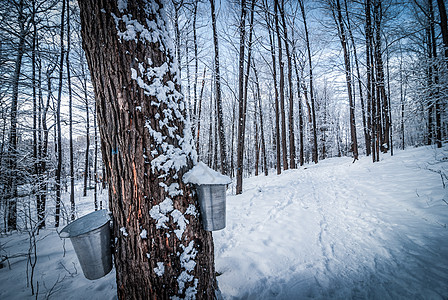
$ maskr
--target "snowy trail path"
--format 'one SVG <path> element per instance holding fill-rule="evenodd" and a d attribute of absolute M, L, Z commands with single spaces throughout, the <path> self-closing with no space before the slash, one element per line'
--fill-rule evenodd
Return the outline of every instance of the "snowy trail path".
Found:
<path fill-rule="evenodd" d="M 446 299 L 448 294 L 448 206 L 441 201 L 448 193 L 443 189 L 439 175 L 416 166 L 416 157 L 422 153 L 416 151 L 401 152 L 397 156 L 374 165 L 366 159 L 352 164 L 350 159 L 326 160 L 305 169 L 284 172 L 281 176 L 260 177 L 247 180 L 244 195 L 228 197 L 227 229 L 214 233 L 217 271 L 223 274 L 217 278 L 225 299 L 305 299 L 309 298 L 328 299 Z"/>

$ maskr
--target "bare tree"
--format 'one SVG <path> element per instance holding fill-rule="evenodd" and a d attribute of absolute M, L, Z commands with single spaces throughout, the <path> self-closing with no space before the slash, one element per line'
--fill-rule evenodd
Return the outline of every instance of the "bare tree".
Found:
<path fill-rule="evenodd" d="M 69 168 L 70 186 L 70 198 L 71 210 L 70 212 L 71 216 L 71 220 L 75 220 L 75 202 L 74 187 L 75 183 L 74 172 L 74 160 L 73 137 L 73 102 L 71 81 L 70 66 L 70 58 L 69 60 L 71 42 L 70 27 L 70 5 L 69 0 L 67 0 L 67 42 L 66 61 L 67 75 L 67 79 L 69 98 L 69 154 L 70 164 Z"/>
<path fill-rule="evenodd" d="M 348 49 L 348 45 L 346 34 L 345 25 L 342 16 L 340 1 L 336 0 L 335 3 L 332 3 L 333 8 L 332 9 L 333 17 L 337 27 L 340 40 L 343 51 L 344 59 L 345 73 L 347 89 L 349 104 L 350 128 L 351 146 L 351 150 L 353 154 L 354 161 L 358 160 L 358 148 L 356 131 L 355 112 L 355 105 L 353 97 L 352 84 L 352 79 L 351 60 L 350 55 Z"/>
<path fill-rule="evenodd" d="M 285 9 L 284 0 L 282 0 L 281 8 L 279 5 L 279 10 L 282 21 L 283 35 L 288 66 L 288 74 L 289 108 L 288 122 L 289 140 L 289 150 L 290 168 L 295 170 L 296 166 L 295 158 L 296 160 L 296 154 L 294 130 L 294 103 L 292 77 L 292 68 L 293 70 L 292 61 L 292 55 L 289 47 L 290 42 L 288 38 L 288 31 L 285 14 Z"/>
<path fill-rule="evenodd" d="M 370 137 L 368 131 L 366 117 L 366 109 L 364 101 L 363 85 L 362 83 L 360 70 L 359 65 L 359 61 L 357 52 L 357 48 L 351 27 L 351 20 L 349 16 L 349 12 L 347 4 L 347 0 L 344 0 L 346 14 L 346 18 L 347 28 L 350 39 L 353 49 L 354 60 L 356 69 L 356 74 L 361 105 L 362 115 L 363 130 L 366 148 L 366 155 L 369 156 L 371 152 Z M 355 93 L 352 98 L 355 99 Z"/>
<path fill-rule="evenodd" d="M 309 69 L 309 77 L 310 91 L 309 91 L 311 103 L 312 130 L 313 138 L 313 143 L 312 154 L 314 163 L 318 163 L 318 157 L 317 134 L 316 116 L 315 111 L 315 98 L 314 94 L 313 75 L 312 59 L 310 41 L 305 9 L 303 0 L 298 0 L 302 15 L 305 32 L 305 38 L 308 57 Z"/>
<path fill-rule="evenodd" d="M 246 9 L 245 4 L 245 0 L 241 0 L 241 16 L 240 21 L 238 26 L 240 35 L 239 62 L 239 77 L 238 102 L 239 100 L 238 109 L 239 112 L 238 117 L 238 133 L 237 135 L 238 139 L 237 162 L 237 170 L 236 174 L 237 179 L 236 188 L 236 194 L 241 194 L 242 192 L 243 163 L 242 159 L 243 155 L 243 145 L 240 139 L 244 137 L 243 127 L 244 117 L 244 110 L 245 106 L 244 101 L 244 70 L 245 48 L 245 40 L 246 36 L 245 29 Z"/>
<path fill-rule="evenodd" d="M 260 126 L 260 130 L 261 148 L 262 156 L 264 171 L 265 176 L 268 176 L 268 167 L 267 163 L 266 144 L 264 130 L 263 114 L 262 105 L 261 92 L 258 75 L 256 67 L 254 62 L 252 62 L 252 67 L 254 71 L 255 80 L 256 88 L 257 94 L 256 92 L 257 98 L 255 101 L 259 100 L 258 101 L 259 115 L 260 123 L 259 121 Z"/>
<path fill-rule="evenodd" d="M 6 193 L 8 201 L 8 230 L 17 230 L 17 149 L 17 120 L 18 108 L 19 82 L 22 65 L 22 59 L 25 52 L 25 40 L 29 30 L 31 19 L 29 17 L 28 21 L 24 11 L 25 9 L 25 0 L 20 0 L 18 4 L 18 12 L 19 40 L 12 81 L 12 89 L 10 115 L 10 129 L 8 145 L 8 162 L 7 189 Z"/>
<path fill-rule="evenodd" d="M 285 84 L 284 83 L 284 68 L 282 44 L 282 36 L 280 32 L 280 28 L 278 16 L 278 6 L 279 8 L 278 0 L 274 0 L 274 14 L 275 26 L 277 35 L 278 49 L 279 71 L 279 94 L 280 96 L 279 100 L 280 104 L 281 126 L 281 141 L 283 165 L 283 169 L 286 170 L 288 169 L 287 148 L 286 128 L 285 105 L 284 88 Z"/>
<path fill-rule="evenodd" d="M 254 11 L 255 1 L 252 0 L 250 15 L 249 28 L 248 51 L 246 69 L 245 74 L 240 78 L 239 85 L 239 93 L 243 92 L 239 96 L 238 132 L 237 137 L 238 137 L 237 148 L 237 172 L 236 176 L 237 180 L 236 189 L 236 194 L 240 194 L 242 192 L 243 172 L 244 164 L 245 134 L 245 130 L 247 114 L 247 109 L 248 87 L 251 64 L 252 44 L 252 40 L 254 16 Z M 245 1 L 243 0 L 241 6 L 242 12 L 240 24 L 240 56 L 239 67 L 240 75 L 242 75 L 241 70 L 244 70 L 245 29 Z"/>
<path fill-rule="evenodd" d="M 448 67 L 448 28 L 447 13 L 445 4 L 444 0 L 437 0 L 438 7 L 440 19 L 439 23 L 441 28 L 442 38 L 445 50 L 444 48 L 445 59 Z"/>
<path fill-rule="evenodd" d="M 56 185 L 56 197 L 55 220 L 55 227 L 59 227 L 60 218 L 61 198 L 61 186 L 62 158 L 62 140 L 61 115 L 61 100 L 62 96 L 63 76 L 64 56 L 65 52 L 64 45 L 64 37 L 65 29 L 64 31 L 65 15 L 65 6 L 66 2 L 63 1 L 61 17 L 60 30 L 60 52 L 59 75 L 59 80 L 56 112 L 57 144 L 57 156 L 56 179 L 55 177 Z"/>
<path fill-rule="evenodd" d="M 269 37 L 270 49 L 271 56 L 272 62 L 272 72 L 274 89 L 275 101 L 275 140 L 276 160 L 276 164 L 277 174 L 281 174 L 281 159 L 280 136 L 280 125 L 279 96 L 278 92 L 276 60 L 275 50 L 274 35 L 273 22 L 270 16 L 270 13 L 267 1 L 263 1 L 263 5 L 265 13 L 265 19 Z"/>
<path fill-rule="evenodd" d="M 296 73 L 297 86 L 298 100 L 298 111 L 299 133 L 299 144 L 300 142 L 299 151 L 299 162 L 300 166 L 303 166 L 304 162 L 304 131 L 303 126 L 304 128 L 303 119 L 303 110 L 301 97 L 300 90 L 300 85 L 301 81 L 299 73 L 298 65 L 296 56 L 297 56 L 295 52 L 294 51 L 293 57 L 294 61 L 294 65 Z"/>
<path fill-rule="evenodd" d="M 215 51 L 215 57 L 214 61 L 215 71 L 215 93 L 217 106 L 218 128 L 219 139 L 220 149 L 220 154 L 221 172 L 224 174 L 228 174 L 228 164 L 227 160 L 225 132 L 224 128 L 223 117 L 222 101 L 221 96 L 221 81 L 219 65 L 219 53 L 218 38 L 216 26 L 215 7 L 214 0 L 210 0 L 212 18 L 213 36 Z"/>

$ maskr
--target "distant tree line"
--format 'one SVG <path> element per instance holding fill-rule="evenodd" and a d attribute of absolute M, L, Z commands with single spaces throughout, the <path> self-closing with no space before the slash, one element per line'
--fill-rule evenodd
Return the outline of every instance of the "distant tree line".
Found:
<path fill-rule="evenodd" d="M 343 0 L 299 1 L 277 0 L 205 1 L 171 0 L 165 3 L 181 81 L 181 91 L 187 103 L 187 110 L 199 159 L 215 169 L 236 178 L 236 193 L 242 193 L 244 177 L 272 171 L 278 173 L 333 156 L 352 156 L 355 162 L 362 155 L 371 156 L 373 162 L 380 161 L 381 155 L 392 154 L 395 149 L 418 145 L 434 145 L 441 147 L 447 136 L 448 33 L 446 8 L 443 0 L 418 0 L 406 2 L 372 0 L 356 1 Z M 82 168 L 84 196 L 90 186 L 88 181 L 97 182 L 103 171 L 94 97 L 86 59 L 81 43 L 81 25 L 77 3 L 63 0 L 5 0 L 0 3 L 0 174 L 0 201 L 4 231 L 18 229 L 17 215 L 21 210 L 21 196 L 32 193 L 36 216 L 32 218 L 36 226 L 44 228 L 49 215 L 55 216 L 54 223 L 58 227 L 60 215 L 73 220 L 76 211 L 74 188 L 76 176 Z M 61 212 L 62 191 L 66 185 L 70 195 L 71 207 Z"/>

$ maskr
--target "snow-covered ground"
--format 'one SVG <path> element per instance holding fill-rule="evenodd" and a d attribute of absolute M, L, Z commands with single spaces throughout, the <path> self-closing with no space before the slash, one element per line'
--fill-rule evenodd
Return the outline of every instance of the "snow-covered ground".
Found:
<path fill-rule="evenodd" d="M 227 195 L 227 228 L 214 233 L 216 270 L 219 274 L 218 281 L 224 299 L 444 299 L 448 298 L 448 187 L 445 189 L 439 169 L 448 174 L 448 148 L 438 149 L 423 147 L 396 152 L 395 157 L 383 156 L 381 162 L 373 164 L 369 157 L 353 163 L 351 158 L 336 158 L 323 160 L 316 165 L 308 165 L 297 170 L 286 171 L 281 175 L 261 176 L 244 180 L 244 194 L 237 196 Z M 39 298 L 62 299 L 113 299 L 115 295 L 115 275 L 114 270 L 105 277 L 91 282 L 84 278 L 70 242 L 63 243 L 54 230 L 48 229 L 39 234 L 38 255 L 35 278 L 39 283 Z M 10 258 L 10 265 L 0 269 L 0 299 L 33 299 L 26 278 L 26 257 Z M 28 252 L 28 235 L 24 233 L 0 238 L 0 252 L 11 254 Z M 91 198 L 76 197 L 81 202 L 79 216 L 94 210 Z"/>
<path fill-rule="evenodd" d="M 225 298 L 264 299 L 448 299 L 448 203 L 448 190 L 443 188 L 441 176 L 427 168 L 448 170 L 447 149 L 436 151 L 429 148 L 418 148 L 396 153 L 394 157 L 384 156 L 383 161 L 373 164 L 368 157 L 353 164 L 351 158 L 333 158 L 297 170 L 284 172 L 281 176 L 257 177 L 245 181 L 245 188 L 242 195 L 228 197 L 227 228 L 214 234 L 217 272 L 222 273 L 218 278 L 220 287 Z M 445 163 L 435 163 L 436 157 Z"/>

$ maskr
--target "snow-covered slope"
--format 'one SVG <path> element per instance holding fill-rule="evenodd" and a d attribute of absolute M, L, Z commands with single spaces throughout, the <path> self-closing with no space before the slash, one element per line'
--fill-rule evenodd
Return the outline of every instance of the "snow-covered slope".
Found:
<path fill-rule="evenodd" d="M 337 158 L 325 160 L 298 170 L 288 171 L 279 176 L 251 178 L 245 181 L 243 195 L 228 197 L 227 218 L 228 226 L 225 230 L 214 233 L 217 272 L 222 273 L 218 278 L 224 298 L 265 299 L 354 299 L 446 299 L 448 295 L 448 203 L 448 190 L 444 189 L 440 174 L 427 169 L 448 171 L 447 147 L 442 151 L 429 148 L 417 148 L 399 152 L 393 157 L 385 156 L 381 162 L 373 164 L 367 157 L 353 164 L 351 158 Z M 444 163 L 435 163 L 443 159 Z"/>
<path fill-rule="evenodd" d="M 448 174 L 448 148 L 437 150 L 427 147 L 398 151 L 393 158 L 385 154 L 381 162 L 373 164 L 368 157 L 354 163 L 350 158 L 325 159 L 316 165 L 308 165 L 297 170 L 286 171 L 281 175 L 260 176 L 244 180 L 244 194 L 237 196 L 227 194 L 227 228 L 214 233 L 216 268 L 220 288 L 224 299 L 443 299 L 448 297 L 448 189 L 444 189 L 439 169 Z M 65 257 L 63 243 L 54 230 L 47 229 L 39 237 L 35 279 L 39 280 L 39 298 L 62 299 L 115 299 L 115 270 L 99 280 L 90 281 L 84 278 L 70 242 L 65 243 Z M 10 258 L 11 266 L 0 269 L 0 299 L 34 299 L 26 282 L 26 257 Z M 27 233 L 0 238 L 0 251 L 9 255 L 28 252 Z M 80 216 L 94 210 L 91 198 L 76 197 Z"/>

